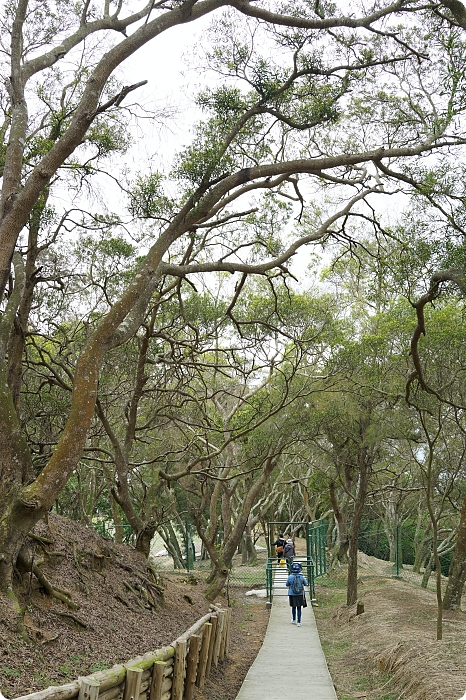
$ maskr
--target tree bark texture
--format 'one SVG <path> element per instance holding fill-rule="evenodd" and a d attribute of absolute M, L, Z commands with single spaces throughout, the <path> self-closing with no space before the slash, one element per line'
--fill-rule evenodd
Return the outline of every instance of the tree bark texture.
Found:
<path fill-rule="evenodd" d="M 359 449 L 359 478 L 358 487 L 351 525 L 349 535 L 348 560 L 347 585 L 347 606 L 353 605 L 357 601 L 358 595 L 357 579 L 358 575 L 358 566 L 357 562 L 358 548 L 358 538 L 360 526 L 363 515 L 368 486 L 368 478 L 370 466 L 372 463 L 372 456 L 367 447 L 364 446 Z"/>
<path fill-rule="evenodd" d="M 456 543 L 454 553 L 449 570 L 449 577 L 443 601 L 443 609 L 447 610 L 451 609 L 455 610 L 460 609 L 463 590 L 466 579 L 466 496 L 462 505 Z"/>

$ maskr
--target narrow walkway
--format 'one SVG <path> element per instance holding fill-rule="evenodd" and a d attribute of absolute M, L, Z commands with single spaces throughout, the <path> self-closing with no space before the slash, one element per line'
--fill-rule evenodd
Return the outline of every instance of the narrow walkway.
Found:
<path fill-rule="evenodd" d="M 308 607 L 302 610 L 302 627 L 291 624 L 291 611 L 284 583 L 286 576 L 286 572 L 277 572 L 275 577 L 273 602 L 269 621 L 263 644 L 244 681 L 236 700 L 281 700 L 292 695 L 310 700 L 338 700 L 322 649 L 316 625 L 313 609 L 308 598 Z"/>

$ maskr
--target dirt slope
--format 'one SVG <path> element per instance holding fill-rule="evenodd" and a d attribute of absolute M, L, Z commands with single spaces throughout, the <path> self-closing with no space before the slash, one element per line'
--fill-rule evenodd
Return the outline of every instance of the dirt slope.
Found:
<path fill-rule="evenodd" d="M 316 590 L 320 608 L 315 610 L 319 634 L 339 700 L 458 700 L 466 692 L 466 613 L 461 611 L 444 611 L 443 640 L 436 641 L 436 624 L 437 610 L 435 593 L 415 585 L 391 578 L 365 576 L 359 583 L 359 596 L 365 611 L 357 616 L 356 604 L 348 608 L 345 604 L 345 571 L 339 571 L 320 581 Z"/>
<path fill-rule="evenodd" d="M 18 576 L 15 589 L 25 613 L 24 623 L 31 641 L 27 642 L 17 634 L 14 621 L 0 602 L 0 628 L 2 635 L 0 654 L 0 690 L 6 697 L 11 698 L 54 685 L 60 685 L 81 676 L 127 661 L 136 656 L 170 643 L 208 611 L 209 604 L 204 597 L 202 588 L 192 577 L 171 579 L 165 575 L 161 578 L 149 568 L 146 560 L 131 548 L 103 539 L 91 529 L 56 515 L 50 515 L 48 524 L 41 523 L 33 530 L 35 534 L 49 541 L 30 540 L 35 552 L 34 559 L 53 586 L 68 593 L 76 607 L 70 607 L 60 600 L 47 596 L 36 578 L 28 573 Z M 234 678 L 230 680 L 222 697 L 234 698 L 242 680 L 259 649 L 268 619 L 263 602 L 252 601 L 238 591 L 233 613 L 233 630 L 231 650 L 231 667 L 238 666 Z M 209 682 L 215 686 L 215 673 Z M 245 631 L 251 626 L 255 633 Z"/>

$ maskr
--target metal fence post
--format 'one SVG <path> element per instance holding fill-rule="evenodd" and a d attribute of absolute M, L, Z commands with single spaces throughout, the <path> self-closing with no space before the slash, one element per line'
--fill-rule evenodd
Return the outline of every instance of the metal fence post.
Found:
<path fill-rule="evenodd" d="M 306 544 L 306 558 L 309 560 L 311 557 L 311 538 L 310 531 L 309 522 L 306 522 L 305 526 Z"/>
<path fill-rule="evenodd" d="M 395 575 L 398 579 L 399 577 L 401 567 L 400 558 L 400 528 L 399 523 L 400 522 L 396 521 L 395 530 Z"/>
<path fill-rule="evenodd" d="M 272 603 L 272 559 L 268 557 L 266 564 L 266 589 L 267 597 L 270 603 Z"/>

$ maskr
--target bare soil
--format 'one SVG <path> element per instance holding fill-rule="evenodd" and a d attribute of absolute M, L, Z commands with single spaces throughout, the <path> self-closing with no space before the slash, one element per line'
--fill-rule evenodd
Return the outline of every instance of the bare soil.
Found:
<path fill-rule="evenodd" d="M 0 691 L 9 699 L 55 685 L 61 685 L 77 678 L 131 659 L 141 654 L 170 644 L 209 610 L 209 602 L 204 598 L 203 584 L 191 576 L 161 576 L 150 568 L 147 561 L 131 547 L 114 543 L 101 537 L 91 529 L 56 515 L 50 515 L 48 523 L 40 522 L 33 533 L 52 541 L 44 544 L 31 540 L 35 560 L 54 587 L 68 591 L 77 608 L 71 608 L 59 600 L 46 595 L 35 576 L 18 574 L 15 583 L 15 592 L 24 611 L 24 623 L 29 642 L 18 634 L 16 622 L 9 607 L 0 601 L 0 626 L 2 642 L 0 648 Z M 230 658 L 212 672 L 201 698 L 234 700 L 244 678 L 261 645 L 268 621 L 264 600 L 245 596 L 245 590 L 230 588 L 229 596 L 233 609 L 230 651 Z M 217 605 L 226 606 L 227 600 L 219 598 Z"/>

